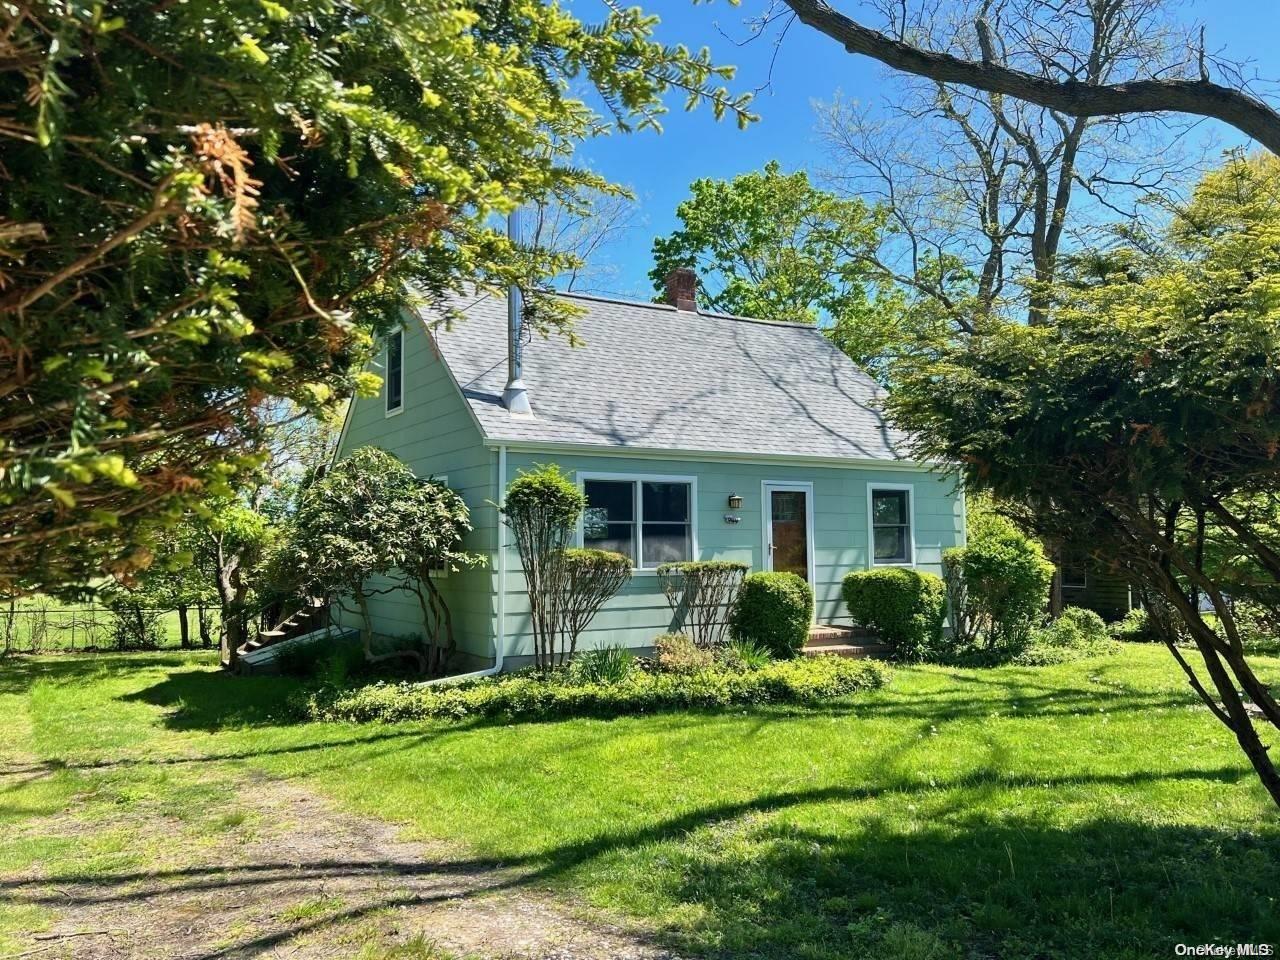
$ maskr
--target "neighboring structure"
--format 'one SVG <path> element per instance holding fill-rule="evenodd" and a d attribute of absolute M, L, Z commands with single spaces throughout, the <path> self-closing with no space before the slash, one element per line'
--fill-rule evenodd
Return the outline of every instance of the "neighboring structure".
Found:
<path fill-rule="evenodd" d="M 940 572 L 941 551 L 963 542 L 964 508 L 955 473 L 934 472 L 906 456 L 903 437 L 883 421 L 880 388 L 812 326 L 765 322 L 696 311 L 692 272 L 676 271 L 666 304 L 634 303 L 566 293 L 584 313 L 575 323 L 580 347 L 556 336 L 520 344 L 519 304 L 483 293 L 459 304 L 464 319 L 445 331 L 434 316 L 410 317 L 383 351 L 383 395 L 354 401 L 339 443 L 338 458 L 363 445 L 377 445 L 401 457 L 418 475 L 442 478 L 466 500 L 476 527 L 467 546 L 489 557 L 488 567 L 447 576 L 442 586 L 450 603 L 463 667 L 501 662 L 508 668 L 527 662 L 531 642 L 520 560 L 495 508 L 511 478 L 535 464 L 556 463 L 585 489 L 589 505 L 579 536 L 582 544 L 624 552 L 635 560 L 636 576 L 604 607 L 583 639 L 583 647 L 620 644 L 645 649 L 672 621 L 653 568 L 664 561 L 719 558 L 747 561 L 753 569 L 793 570 L 814 585 L 818 623 L 848 623 L 839 587 L 847 571 L 895 563 Z M 376 633 L 392 637 L 418 633 L 416 602 L 392 595 L 373 599 Z M 532 413 L 514 412 L 526 401 Z"/>
<path fill-rule="evenodd" d="M 1065 551 L 1066 555 L 1058 569 L 1062 606 L 1074 606 L 1092 610 L 1109 622 L 1121 620 L 1129 610 L 1138 606 L 1127 579 L 1121 574 L 1108 570 L 1098 562 L 1082 557 L 1073 556 L 1070 551 Z"/>

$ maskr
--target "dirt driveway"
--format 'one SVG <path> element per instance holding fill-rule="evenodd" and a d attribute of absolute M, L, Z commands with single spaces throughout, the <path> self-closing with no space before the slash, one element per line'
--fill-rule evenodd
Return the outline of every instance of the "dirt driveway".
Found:
<path fill-rule="evenodd" d="M 527 869 L 470 859 L 442 846 L 402 840 L 395 825 L 341 811 L 326 799 L 287 782 L 257 778 L 236 785 L 244 803 L 264 814 L 241 842 L 170 852 L 162 869 L 100 875 L 79 882 L 51 881 L 36 871 L 0 877 L 0 899 L 50 908 L 58 918 L 50 929 L 31 935 L 29 947 L 6 957 L 45 960 L 201 960 L 254 958 L 432 960 L 452 956 L 562 960 L 655 960 L 674 957 L 636 934 L 582 920 L 568 905 L 526 885 Z M 128 825 L 142 841 L 178 828 L 160 818 Z M 94 827 L 77 820 L 72 809 L 53 827 L 70 837 Z M 0 773 L 0 784 L 18 772 Z"/>

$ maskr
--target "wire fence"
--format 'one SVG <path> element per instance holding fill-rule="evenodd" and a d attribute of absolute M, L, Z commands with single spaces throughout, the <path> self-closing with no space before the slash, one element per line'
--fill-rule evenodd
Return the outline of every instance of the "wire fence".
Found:
<path fill-rule="evenodd" d="M 127 605 L 110 607 L 94 603 L 57 606 L 27 599 L 20 606 L 15 603 L 0 607 L 0 654 L 24 654 L 194 648 L 217 648 L 221 639 L 220 611 L 214 606 L 201 604 L 165 609 Z"/>

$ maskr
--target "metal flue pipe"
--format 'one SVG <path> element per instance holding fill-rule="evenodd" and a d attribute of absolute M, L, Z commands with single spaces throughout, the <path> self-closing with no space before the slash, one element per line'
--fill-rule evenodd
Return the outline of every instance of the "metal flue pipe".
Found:
<path fill-rule="evenodd" d="M 523 301 L 519 286 L 514 283 L 509 287 L 507 301 L 507 340 L 508 380 L 502 396 L 503 405 L 514 415 L 532 415 L 532 410 L 527 389 L 522 381 L 521 328 L 523 320 Z M 513 246 L 518 246 L 521 239 L 519 208 L 509 213 L 507 227 L 508 236 Z"/>

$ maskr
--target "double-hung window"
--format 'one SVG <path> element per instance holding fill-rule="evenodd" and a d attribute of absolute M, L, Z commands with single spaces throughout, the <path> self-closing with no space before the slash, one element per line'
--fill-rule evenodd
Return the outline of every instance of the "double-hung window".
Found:
<path fill-rule="evenodd" d="M 387 336 L 386 343 L 385 388 L 386 416 L 401 412 L 403 408 L 403 330 L 398 328 Z"/>
<path fill-rule="evenodd" d="M 692 479 L 659 477 L 624 477 L 610 475 L 583 478 L 583 486 L 587 501 L 583 522 L 583 543 L 586 547 L 613 551 L 628 556 L 636 569 L 652 569 L 663 563 L 694 559 L 694 487 Z"/>
<path fill-rule="evenodd" d="M 869 494 L 869 515 L 873 564 L 886 565 L 909 565 L 914 563 L 914 551 L 912 521 L 911 489 L 907 487 L 871 487 Z"/>

